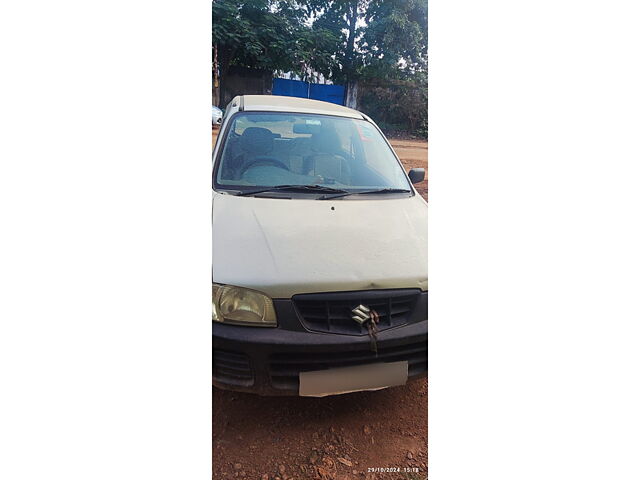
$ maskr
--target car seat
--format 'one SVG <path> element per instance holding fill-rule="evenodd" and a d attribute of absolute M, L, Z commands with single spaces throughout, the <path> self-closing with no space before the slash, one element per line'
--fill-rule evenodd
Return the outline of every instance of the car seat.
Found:
<path fill-rule="evenodd" d="M 327 179 L 333 179 L 342 184 L 350 184 L 351 170 L 347 160 L 347 156 L 341 146 L 340 138 L 334 129 L 324 128 L 314 133 L 311 138 L 311 152 L 304 160 L 304 170 L 307 175 L 319 175 Z"/>
<path fill-rule="evenodd" d="M 232 161 L 232 167 L 236 180 L 245 167 L 245 166 L 255 159 L 262 156 L 267 156 L 273 151 L 274 137 L 272 132 L 266 128 L 256 127 L 248 127 L 243 132 L 239 139 L 239 148 L 240 152 Z"/>

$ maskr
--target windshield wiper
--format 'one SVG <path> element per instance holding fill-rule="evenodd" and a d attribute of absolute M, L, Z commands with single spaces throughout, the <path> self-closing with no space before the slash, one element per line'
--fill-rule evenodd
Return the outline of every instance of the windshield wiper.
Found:
<path fill-rule="evenodd" d="M 294 191 L 316 193 L 333 193 L 341 195 L 350 193 L 345 190 L 319 185 L 293 185 L 280 185 L 238 192 L 237 196 L 244 196 L 275 191 Z"/>
<path fill-rule="evenodd" d="M 337 193 L 334 195 L 325 195 L 319 198 L 319 200 L 326 200 L 348 196 L 352 195 L 373 194 L 399 193 L 411 193 L 411 190 L 406 189 L 390 188 L 384 188 L 380 189 L 362 191 L 346 192 Z"/>

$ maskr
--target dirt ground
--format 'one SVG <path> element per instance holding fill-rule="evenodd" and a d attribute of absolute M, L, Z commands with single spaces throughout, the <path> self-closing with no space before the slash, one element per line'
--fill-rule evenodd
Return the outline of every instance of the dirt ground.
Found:
<path fill-rule="evenodd" d="M 409 140 L 389 139 L 394 149 L 400 158 L 407 172 L 412 168 L 425 168 L 427 171 L 428 163 L 428 142 L 419 140 Z M 425 177 L 425 181 L 420 183 L 415 186 L 419 193 L 427 200 L 428 190 L 428 177 Z"/>
<path fill-rule="evenodd" d="M 426 378 L 408 385 L 375 392 L 365 392 L 325 398 L 262 397 L 213 389 L 213 479 L 218 480 L 240 478 L 252 480 L 346 480 L 350 479 L 379 480 L 403 479 L 420 480 L 427 478 L 427 398 L 428 388 Z M 423 141 L 401 140 L 390 139 L 391 143 L 407 169 L 414 167 L 427 168 L 427 143 Z M 418 191 L 427 198 L 427 180 L 417 185 Z M 213 142 L 218 133 L 214 129 Z"/>

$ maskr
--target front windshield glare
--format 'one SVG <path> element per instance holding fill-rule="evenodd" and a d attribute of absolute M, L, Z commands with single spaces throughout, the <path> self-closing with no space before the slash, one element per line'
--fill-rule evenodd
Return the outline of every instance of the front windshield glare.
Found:
<path fill-rule="evenodd" d="M 370 123 L 363 120 L 317 115 L 277 113 L 260 113 L 244 112 L 234 116 L 223 144 L 222 154 L 219 158 L 215 182 L 219 188 L 238 189 L 284 185 L 321 185 L 349 191 L 380 189 L 410 189 L 402 168 L 378 130 Z"/>

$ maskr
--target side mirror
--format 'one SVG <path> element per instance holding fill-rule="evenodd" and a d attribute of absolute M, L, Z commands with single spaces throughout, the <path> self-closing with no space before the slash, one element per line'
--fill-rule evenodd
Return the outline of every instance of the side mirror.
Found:
<path fill-rule="evenodd" d="M 425 169 L 423 168 L 412 168 L 409 172 L 408 174 L 410 181 L 414 184 L 424 181 L 425 177 Z"/>

